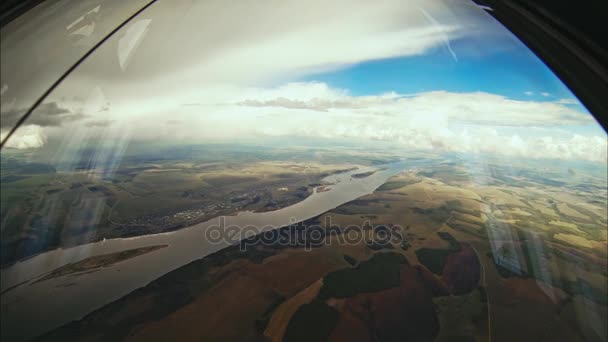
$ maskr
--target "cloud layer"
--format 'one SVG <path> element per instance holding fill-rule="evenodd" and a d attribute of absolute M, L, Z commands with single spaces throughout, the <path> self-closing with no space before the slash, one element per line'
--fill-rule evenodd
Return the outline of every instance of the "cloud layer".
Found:
<path fill-rule="evenodd" d="M 502 96 L 482 92 L 468 93 L 455 93 L 436 91 L 407 95 L 392 93 L 373 96 L 350 96 L 346 90 L 334 89 L 323 83 L 291 83 L 275 88 L 234 87 L 206 89 L 196 96 L 197 102 L 189 101 L 177 104 L 165 99 L 154 99 L 138 102 L 136 106 L 100 111 L 84 120 L 67 122 L 65 127 L 48 127 L 45 132 L 38 124 L 10 141 L 12 147 L 37 147 L 46 141 L 45 135 L 62 135 L 66 130 L 105 135 L 114 130 L 132 126 L 130 140 L 150 140 L 170 142 L 199 142 L 218 141 L 237 142 L 243 139 L 263 139 L 267 137 L 305 137 L 329 139 L 349 139 L 363 147 L 373 141 L 382 141 L 402 148 L 443 152 L 491 153 L 526 158 L 544 158 L 575 159 L 606 162 L 606 137 L 590 115 L 569 107 L 570 101 L 558 100 L 551 102 L 513 100 Z M 595 127 L 595 135 L 574 134 L 562 128 L 562 127 Z"/>
<path fill-rule="evenodd" d="M 384 1 L 380 3 L 365 1 L 292 1 L 193 2 L 181 0 L 173 2 L 160 2 L 101 47 L 58 87 L 7 145 L 18 148 L 32 148 L 69 136 L 110 136 L 119 131 L 128 139 L 138 141 L 191 142 L 225 141 L 229 142 L 270 137 L 303 137 L 334 139 L 349 139 L 364 147 L 372 141 L 381 141 L 401 148 L 497 154 L 536 158 L 560 158 L 606 162 L 606 135 L 589 114 L 577 110 L 580 106 L 574 98 L 558 99 L 550 94 L 541 94 L 542 101 L 528 91 L 530 102 L 484 92 L 455 93 L 439 90 L 415 94 L 390 93 L 366 96 L 354 96 L 344 89 L 335 89 L 324 83 L 292 83 L 298 77 L 347 68 L 358 63 L 388 58 L 421 55 L 438 48 L 445 49 L 456 63 L 464 57 L 450 47 L 453 40 L 468 40 L 483 53 L 492 48 L 524 48 L 512 35 L 486 14 L 467 1 L 445 0 Z M 15 117 L 3 105 L 2 122 Z M 5 93 L 2 104 L 10 100 Z"/>
<path fill-rule="evenodd" d="M 256 130 L 259 134 L 276 136 L 287 135 L 317 136 L 328 138 L 345 138 L 393 142 L 408 148 L 458 152 L 491 153 L 513 156 L 541 158 L 579 159 L 605 162 L 607 153 L 606 146 L 606 136 L 601 134 L 601 129 L 595 131 L 600 134 L 590 136 L 570 133 L 562 128 L 570 126 L 598 126 L 592 116 L 564 105 L 572 101 L 559 100 L 554 102 L 520 101 L 509 99 L 503 96 L 481 92 L 471 93 L 455 93 L 436 91 L 404 96 L 394 93 L 377 96 L 352 97 L 343 91 L 332 89 L 321 83 L 291 84 L 271 90 L 261 90 L 255 98 L 251 97 L 236 103 L 256 114 Z"/>

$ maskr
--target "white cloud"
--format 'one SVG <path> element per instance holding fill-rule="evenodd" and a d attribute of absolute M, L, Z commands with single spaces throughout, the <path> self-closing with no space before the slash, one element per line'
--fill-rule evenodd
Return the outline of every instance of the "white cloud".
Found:
<path fill-rule="evenodd" d="M 19 128 L 11 137 L 6 143 L 5 147 L 20 149 L 38 148 L 43 147 L 47 140 L 47 135 L 45 131 L 41 126 L 35 125 L 26 125 Z M 0 140 L 4 141 L 5 137 L 8 135 L 8 131 L 0 133 Z"/>
<path fill-rule="evenodd" d="M 349 139 L 355 140 L 363 146 L 371 141 L 382 141 L 413 149 L 478 153 L 483 152 L 534 158 L 580 159 L 598 161 L 606 161 L 606 136 L 577 136 L 562 129 L 562 126 L 578 125 L 582 126 L 597 125 L 591 115 L 554 102 L 538 101 L 520 101 L 489 93 L 455 93 L 440 91 L 406 95 L 391 93 L 374 96 L 351 96 L 344 90 L 332 88 L 323 83 L 290 83 L 276 88 L 216 88 L 203 91 L 196 99 L 184 102 L 192 105 L 176 107 L 157 99 L 152 103 L 138 103 L 140 118 L 129 118 L 139 129 L 137 134 L 140 138 L 195 141 L 221 140 L 234 141 L 242 138 L 294 136 Z M 169 111 L 172 118 L 179 121 L 172 125 L 163 124 Z M 124 123 L 126 119 L 117 112 L 113 119 Z M 123 109 L 126 112 L 134 112 L 136 107 Z"/>
<path fill-rule="evenodd" d="M 195 87 L 228 84 L 243 86 L 277 84 L 303 76 L 346 68 L 354 64 L 388 58 L 421 55 L 435 48 L 442 48 L 456 59 L 460 51 L 452 49 L 451 42 L 467 37 L 477 38 L 484 31 L 484 37 L 502 42 L 509 34 L 483 11 L 465 1 L 435 0 L 410 0 L 406 6 L 400 0 L 389 0 L 380 2 L 360 1 L 293 1 L 231 2 L 210 0 L 198 2 L 159 2 L 143 15 L 141 20 L 117 35 L 116 41 L 100 47 L 59 90 L 65 96 L 71 96 L 83 87 L 83 82 L 101 86 L 112 101 L 143 96 L 178 95 Z M 129 50 L 130 62 L 127 71 L 121 68 L 123 57 L 116 49 L 140 23 L 149 19 L 148 31 L 135 48 Z M 175 17 L 180 18 L 177 26 Z"/>
<path fill-rule="evenodd" d="M 337 69 L 363 61 L 400 56 L 410 56 L 422 54 L 429 49 L 444 42 L 443 37 L 447 33 L 456 34 L 457 28 L 450 26 L 440 26 L 422 25 L 418 27 L 410 27 L 399 31 L 380 34 L 358 30 L 350 30 L 343 32 L 334 28 L 321 26 L 304 31 L 283 34 L 237 47 L 208 61 L 196 69 L 195 74 L 205 75 L 205 78 L 223 81 L 272 79 L 287 74 L 291 77 Z M 356 39 L 353 34 L 358 34 Z"/>
<path fill-rule="evenodd" d="M 372 141 L 381 141 L 412 149 L 498 154 L 534 158 L 579 159 L 606 162 L 606 135 L 575 135 L 562 129 L 563 126 L 584 126 L 597 125 L 592 116 L 557 102 L 512 100 L 503 96 L 481 92 L 471 93 L 456 93 L 437 91 L 405 95 L 392 92 L 373 96 L 352 96 L 345 90 L 332 88 L 323 83 L 308 83 L 289 83 L 275 88 L 243 87 L 230 86 L 199 89 L 180 98 L 153 98 L 119 106 L 113 105 L 110 110 L 90 116 L 90 120 L 105 120 L 113 125 L 86 125 L 90 121 L 74 122 L 65 127 L 48 127 L 47 134 L 63 137 L 66 131 L 105 135 L 125 127 L 132 127 L 129 139 L 180 142 L 238 141 L 242 139 L 262 139 L 266 137 L 304 137 L 336 139 L 351 139 L 364 146 Z M 30 133 L 28 138 L 21 138 L 19 144 L 10 141 L 13 145 L 36 147 L 32 140 L 42 144 L 44 139 L 33 139 Z"/>
<path fill-rule="evenodd" d="M 542 92 L 540 93 L 543 97 L 547 97 L 551 96 L 551 94 L 547 92 Z"/>
<path fill-rule="evenodd" d="M 524 95 L 530 96 L 534 95 L 534 92 L 530 91 L 527 91 L 523 93 L 526 94 Z"/>
<path fill-rule="evenodd" d="M 563 98 L 565 99 L 560 99 L 557 101 L 555 101 L 555 103 L 559 104 L 570 105 L 574 105 L 579 104 L 581 103 L 577 100 L 572 98 Z"/>
<path fill-rule="evenodd" d="M 521 101 L 509 99 L 503 96 L 483 92 L 467 93 L 456 93 L 444 91 L 435 91 L 409 95 L 390 93 L 378 96 L 366 96 L 352 97 L 345 90 L 333 89 L 322 83 L 292 83 L 277 88 L 250 90 L 242 95 L 245 99 L 236 103 L 242 106 L 274 108 L 275 109 L 298 109 L 325 112 L 340 113 L 346 110 L 357 116 L 391 116 L 400 120 L 418 117 L 434 122 L 448 121 L 451 125 L 456 123 L 493 126 L 502 126 L 541 127 L 567 125 L 582 125 L 593 123 L 591 116 L 558 103 L 531 101 Z"/>

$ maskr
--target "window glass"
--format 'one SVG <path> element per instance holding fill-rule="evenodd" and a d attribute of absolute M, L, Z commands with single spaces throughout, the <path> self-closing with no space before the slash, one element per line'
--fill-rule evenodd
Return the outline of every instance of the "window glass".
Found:
<path fill-rule="evenodd" d="M 2 340 L 138 339 L 143 340 L 377 341 L 410 340 L 606 341 L 607 291 L 607 134 L 563 83 L 523 44 L 479 6 L 461 1 L 384 1 L 380 2 L 324 1 L 175 1 L 156 2 L 120 30 L 72 72 L 10 137 L 1 152 L 1 234 Z M 26 77 L 14 82 L 28 91 L 41 85 Z M 48 47 L 56 39 L 50 32 L 40 51 L 71 54 Z M 27 55 L 23 48 L 9 56 L 10 64 Z"/>
<path fill-rule="evenodd" d="M 53 83 L 88 51 L 119 25 L 148 2 L 141 0 L 128 1 L 106 0 L 82 0 L 77 2 L 64 0 L 48 0 L 42 2 L 24 14 L 5 25 L 0 32 L 0 80 L 1 126 L 3 131 L 11 129 L 17 122 L 34 104 Z M 5 139 L 4 133 L 1 140 Z"/>

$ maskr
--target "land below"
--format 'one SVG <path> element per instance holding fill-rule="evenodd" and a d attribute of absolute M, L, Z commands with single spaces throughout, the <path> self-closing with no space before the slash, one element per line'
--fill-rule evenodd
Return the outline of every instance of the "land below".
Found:
<path fill-rule="evenodd" d="M 507 166 L 442 161 L 431 166 L 403 172 L 393 177 L 374 192 L 304 222 L 298 228 L 288 227 L 279 229 L 274 237 L 260 236 L 251 238 L 170 272 L 147 285 L 81 319 L 42 336 L 39 340 L 166 340 L 178 336 L 182 340 L 235 341 L 384 341 L 404 340 L 467 341 L 505 340 L 602 341 L 606 339 L 605 322 L 607 316 L 607 223 L 605 178 L 586 178 L 572 173 Z M 349 226 L 361 227 L 357 232 L 360 240 L 347 242 Z M 316 239 L 301 239 L 313 235 L 309 227 L 314 227 Z M 300 243 L 282 244 L 286 237 Z M 392 232 L 391 239 L 384 239 L 387 231 Z"/>
<path fill-rule="evenodd" d="M 394 157 L 385 156 L 318 154 L 311 160 L 309 151 L 262 151 L 247 153 L 230 148 L 203 148 L 195 151 L 179 149 L 170 153 L 137 154 L 123 158 L 120 164 L 112 167 L 103 167 L 95 163 L 94 156 L 85 155 L 67 166 L 31 161 L 32 157 L 19 155 L 2 155 L 0 211 L 2 215 L 1 264 L 6 267 L 19 260 L 56 248 L 64 248 L 106 239 L 131 237 L 172 231 L 197 224 L 218 216 L 234 214 L 241 211 L 267 212 L 277 210 L 294 204 L 305 199 L 319 186 L 323 192 L 323 179 L 329 175 L 359 168 L 394 161 Z"/>

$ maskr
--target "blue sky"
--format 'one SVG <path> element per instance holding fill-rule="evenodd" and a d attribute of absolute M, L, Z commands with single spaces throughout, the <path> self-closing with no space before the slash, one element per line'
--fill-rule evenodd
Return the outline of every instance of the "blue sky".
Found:
<path fill-rule="evenodd" d="M 503 30 L 496 40 L 486 39 L 461 39 L 450 42 L 451 51 L 445 46 L 438 46 L 420 55 L 391 58 L 364 62 L 330 72 L 308 75 L 297 80 L 305 82 L 323 82 L 334 88 L 345 89 L 351 96 L 360 96 L 377 95 L 392 92 L 400 94 L 414 94 L 440 90 L 456 93 L 482 92 L 500 95 L 513 100 L 543 102 L 555 102 L 561 100 L 574 100 L 573 103 L 563 103 L 562 105 L 590 115 L 588 111 L 562 81 L 529 49 L 521 42 L 513 37 L 504 37 L 510 32 Z M 592 122 L 587 125 L 562 125 L 561 130 L 577 134 L 588 135 L 605 133 L 600 126 Z M 486 51 L 480 51 L 480 46 L 487 47 Z"/>
<path fill-rule="evenodd" d="M 325 82 L 333 87 L 347 89 L 354 96 L 379 94 L 393 91 L 402 94 L 408 94 L 439 90 L 454 92 L 475 92 L 479 91 L 502 95 L 517 100 L 554 101 L 560 99 L 575 98 L 570 91 L 553 73 L 550 69 L 522 44 L 510 44 L 509 49 L 491 50 L 485 55 L 475 55 L 468 53 L 459 54 L 461 48 L 466 50 L 467 40 L 452 41 L 452 48 L 458 59 L 457 62 L 444 46 L 437 47 L 422 55 L 393 58 L 366 62 L 328 73 L 310 75 L 300 80 Z M 532 95 L 525 94 L 532 91 Z M 549 93 L 543 97 L 542 93 Z"/>

